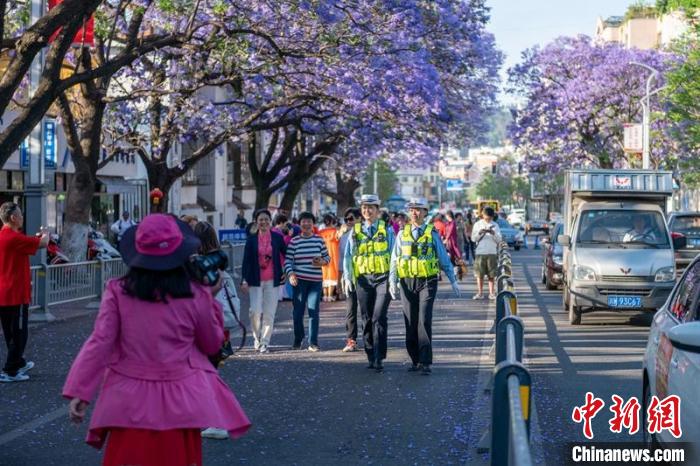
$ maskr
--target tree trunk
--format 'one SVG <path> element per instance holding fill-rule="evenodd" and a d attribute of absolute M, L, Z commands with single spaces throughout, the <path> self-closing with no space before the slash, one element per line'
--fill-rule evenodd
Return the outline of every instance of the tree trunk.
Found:
<path fill-rule="evenodd" d="M 87 167 L 80 163 L 76 168 L 76 172 L 72 178 L 67 191 L 65 216 L 63 233 L 61 241 L 62 250 L 71 261 L 83 261 L 86 257 L 91 205 L 95 189 L 95 176 L 86 169 L 79 170 L 78 166 Z"/>
<path fill-rule="evenodd" d="M 359 181 L 352 177 L 346 180 L 344 178 L 341 172 L 337 170 L 335 175 L 336 179 L 336 194 L 334 197 L 337 203 L 337 215 L 339 216 L 343 215 L 346 209 L 356 206 L 354 192 L 362 185 Z"/>
<path fill-rule="evenodd" d="M 279 208 L 288 212 L 292 212 L 296 198 L 308 179 L 309 178 L 300 177 L 291 177 L 288 182 L 283 195 Z"/>

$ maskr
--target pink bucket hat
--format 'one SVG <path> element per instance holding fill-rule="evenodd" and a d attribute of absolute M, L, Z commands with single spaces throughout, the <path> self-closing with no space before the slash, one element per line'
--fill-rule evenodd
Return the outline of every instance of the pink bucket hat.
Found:
<path fill-rule="evenodd" d="M 188 261 L 190 256 L 196 253 L 200 246 L 200 241 L 188 225 L 172 216 L 164 214 L 152 214 L 145 217 L 141 223 L 127 230 L 120 241 L 120 252 L 125 263 L 130 267 L 136 267 L 149 270 L 160 271 L 174 269 Z"/>

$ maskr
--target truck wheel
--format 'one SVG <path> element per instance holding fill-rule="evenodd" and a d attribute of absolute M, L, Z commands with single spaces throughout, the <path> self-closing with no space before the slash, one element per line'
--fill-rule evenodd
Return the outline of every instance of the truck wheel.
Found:
<path fill-rule="evenodd" d="M 572 299 L 569 299 L 569 321 L 571 325 L 581 325 L 581 311 L 579 307 L 574 305 Z"/>

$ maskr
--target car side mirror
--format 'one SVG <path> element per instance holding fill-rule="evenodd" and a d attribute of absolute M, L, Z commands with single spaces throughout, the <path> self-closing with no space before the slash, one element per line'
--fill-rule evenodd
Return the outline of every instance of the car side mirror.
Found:
<path fill-rule="evenodd" d="M 566 235 L 559 235 L 557 239 L 558 243 L 562 245 L 564 247 L 570 247 L 571 245 L 571 240 L 570 236 Z"/>
<path fill-rule="evenodd" d="M 679 350 L 700 354 L 700 322 L 696 322 L 698 321 L 677 325 L 671 328 L 668 332 L 668 337 L 673 347 Z"/>
<path fill-rule="evenodd" d="M 672 237 L 673 245 L 674 250 L 682 249 L 686 247 L 687 245 L 687 240 L 686 236 L 678 233 L 672 233 Z"/>

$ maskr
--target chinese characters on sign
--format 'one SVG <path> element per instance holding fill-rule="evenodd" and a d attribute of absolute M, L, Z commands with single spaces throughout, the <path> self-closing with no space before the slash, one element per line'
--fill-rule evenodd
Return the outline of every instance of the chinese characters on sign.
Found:
<path fill-rule="evenodd" d="M 680 423 L 680 398 L 676 395 L 671 395 L 661 400 L 653 395 L 646 411 L 647 431 L 653 434 L 657 434 L 665 430 L 669 431 L 675 438 L 680 438 L 682 434 Z M 629 436 L 639 432 L 639 416 L 641 405 L 636 397 L 631 397 L 626 403 L 623 398 L 617 395 L 612 395 L 613 404 L 609 409 L 614 415 L 609 421 L 610 432 L 621 433 L 623 429 L 627 429 Z M 576 423 L 583 423 L 583 434 L 588 440 L 593 439 L 592 420 L 605 405 L 603 400 L 594 396 L 592 392 L 586 392 L 586 402 L 581 406 L 576 406 L 572 413 L 572 420 Z"/>

